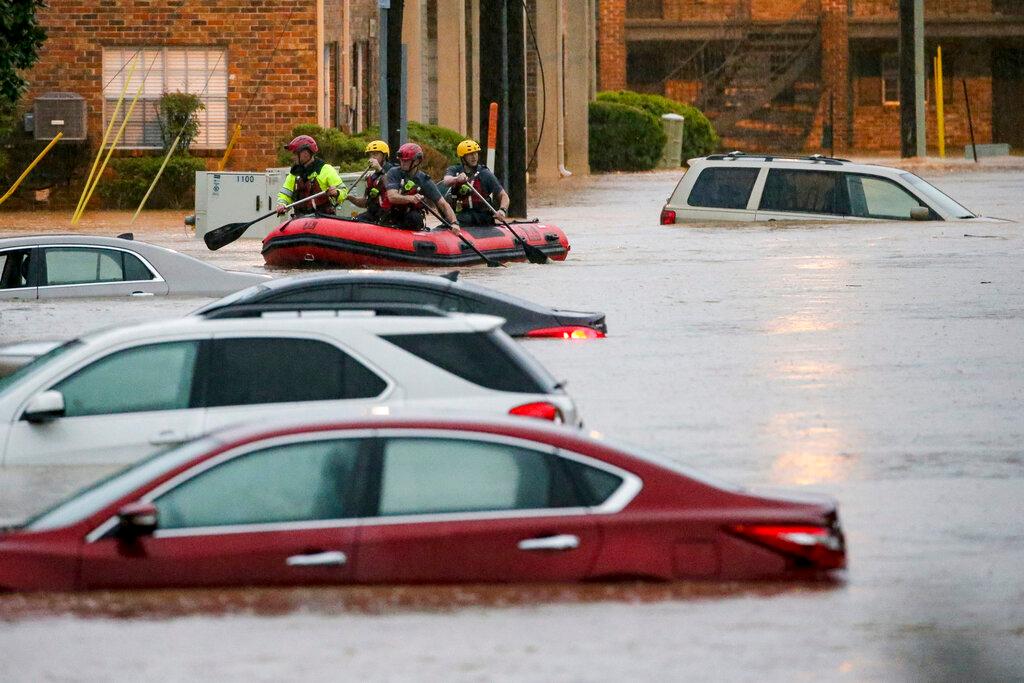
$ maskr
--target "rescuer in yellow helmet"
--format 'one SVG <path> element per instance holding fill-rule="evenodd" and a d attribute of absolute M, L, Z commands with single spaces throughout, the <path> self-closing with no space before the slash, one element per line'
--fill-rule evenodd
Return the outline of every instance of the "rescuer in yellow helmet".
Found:
<path fill-rule="evenodd" d="M 368 163 L 371 170 L 366 179 L 366 185 L 363 196 L 350 196 L 349 201 L 365 211 L 357 216 L 357 220 L 376 223 L 380 221 L 383 211 L 381 207 L 380 196 L 384 191 L 383 182 L 385 175 L 392 165 L 388 160 L 390 153 L 389 145 L 384 140 L 373 140 L 366 145 L 365 152 L 368 157 Z"/>
<path fill-rule="evenodd" d="M 443 182 L 455 199 L 455 208 L 459 223 L 464 226 L 494 225 L 496 217 L 505 220 L 510 200 L 508 195 L 494 174 L 479 159 L 481 148 L 477 142 L 471 139 L 465 139 L 457 147 L 457 154 L 461 163 L 448 167 Z M 495 208 L 496 213 L 492 214 L 486 204 L 474 193 L 473 188 Z"/>

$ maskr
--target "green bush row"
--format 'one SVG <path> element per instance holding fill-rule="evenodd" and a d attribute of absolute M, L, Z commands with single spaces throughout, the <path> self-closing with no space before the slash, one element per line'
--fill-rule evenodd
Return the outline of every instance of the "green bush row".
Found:
<path fill-rule="evenodd" d="M 621 104 L 641 109 L 658 118 L 671 112 L 685 117 L 682 147 L 682 158 L 684 162 L 692 158 L 705 156 L 717 150 L 720 144 L 720 140 L 712 124 L 702 112 L 695 107 L 658 95 L 638 93 L 631 91 L 624 90 L 620 91 L 605 91 L 597 94 L 597 101 Z"/>
<path fill-rule="evenodd" d="M 126 157 L 111 159 L 108 170 L 108 176 L 98 185 L 98 192 L 106 208 L 134 209 L 138 206 L 163 162 L 163 157 Z M 190 209 L 194 204 L 195 172 L 207 170 L 203 159 L 184 155 L 175 155 L 170 157 L 166 167 L 146 203 L 146 209 Z"/>
<path fill-rule="evenodd" d="M 667 138 L 658 119 L 649 113 L 635 107 L 613 102 L 597 101 L 590 103 L 589 114 L 589 159 L 591 170 L 596 172 L 619 171 L 640 171 L 653 169 L 658 161 Z"/>

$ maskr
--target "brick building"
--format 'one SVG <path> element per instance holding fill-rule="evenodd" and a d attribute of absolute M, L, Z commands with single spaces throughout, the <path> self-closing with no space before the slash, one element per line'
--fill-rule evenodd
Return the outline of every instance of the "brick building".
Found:
<path fill-rule="evenodd" d="M 897 0 L 601 0 L 598 20 L 599 88 L 653 92 L 695 104 L 710 114 L 729 148 L 782 151 L 821 150 L 822 123 L 833 120 L 835 150 L 894 151 L 899 149 L 899 83 L 897 65 Z M 931 63 L 937 47 L 942 46 L 946 145 L 957 146 L 970 142 L 963 85 L 967 87 L 977 142 L 1006 142 L 1019 149 L 1024 146 L 1024 109 L 1017 104 L 1024 98 L 1024 3 L 1020 0 L 925 0 L 928 146 L 935 147 L 935 102 Z"/>
<path fill-rule="evenodd" d="M 50 0 L 36 15 L 49 34 L 37 64 L 26 74 L 30 88 L 23 103 L 28 110 L 36 97 L 51 92 L 69 92 L 85 97 L 89 145 L 97 147 L 114 114 L 121 91 L 127 94 L 114 122 L 115 131 L 141 83 L 143 89 L 118 149 L 123 153 L 154 154 L 161 147 L 157 105 L 163 93 L 181 91 L 199 95 L 204 103 L 200 134 L 191 147 L 193 154 L 207 157 L 210 168 L 221 158 L 237 125 L 242 127 L 227 168 L 260 169 L 276 164 L 277 146 L 297 123 L 316 123 L 356 133 L 378 122 L 378 0 Z M 557 177 L 565 165 L 587 173 L 587 136 L 577 132 L 587 125 L 586 105 L 594 90 L 596 0 L 531 0 L 522 4 L 531 21 L 528 55 L 528 121 L 531 149 L 544 139 L 532 161 L 536 175 Z M 408 52 L 407 110 L 410 119 L 442 125 L 480 137 L 479 73 L 493 62 L 494 55 L 479 55 L 479 31 L 473 30 L 494 0 L 405 0 L 402 37 Z M 542 83 L 537 70 L 541 64 L 548 74 Z"/>

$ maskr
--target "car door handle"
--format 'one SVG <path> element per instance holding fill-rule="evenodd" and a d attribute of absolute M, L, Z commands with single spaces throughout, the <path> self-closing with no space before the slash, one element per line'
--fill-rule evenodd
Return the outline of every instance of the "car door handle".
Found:
<path fill-rule="evenodd" d="M 171 445 L 181 443 L 188 441 L 191 437 L 182 432 L 171 430 L 163 430 L 149 437 L 149 443 L 153 445 Z"/>
<path fill-rule="evenodd" d="M 326 551 L 317 553 L 298 555 L 294 555 L 287 558 L 286 563 L 288 566 L 301 567 L 324 566 L 341 566 L 347 563 L 347 557 L 345 553 L 340 551 Z"/>
<path fill-rule="evenodd" d="M 574 549 L 579 547 L 579 538 L 575 535 L 564 534 L 538 538 L 526 539 L 519 542 L 518 549 L 526 551 L 549 550 L 567 550 Z"/>

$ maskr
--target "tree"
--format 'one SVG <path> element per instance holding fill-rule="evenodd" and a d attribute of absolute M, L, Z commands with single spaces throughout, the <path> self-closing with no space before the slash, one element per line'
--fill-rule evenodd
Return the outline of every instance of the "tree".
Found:
<path fill-rule="evenodd" d="M 163 94 L 159 101 L 159 108 L 160 114 L 158 121 L 160 126 L 164 152 L 168 151 L 180 134 L 175 154 L 187 154 L 189 147 L 199 131 L 200 124 L 197 113 L 206 108 L 197 95 L 186 93 L 177 92 Z"/>
<path fill-rule="evenodd" d="M 34 65 L 38 59 L 40 49 L 46 38 L 46 31 L 38 25 L 36 18 L 36 10 L 45 6 L 43 0 L 1 0 L 0 5 L 0 101 L 10 106 L 17 102 L 27 87 L 27 83 L 19 72 Z"/>

